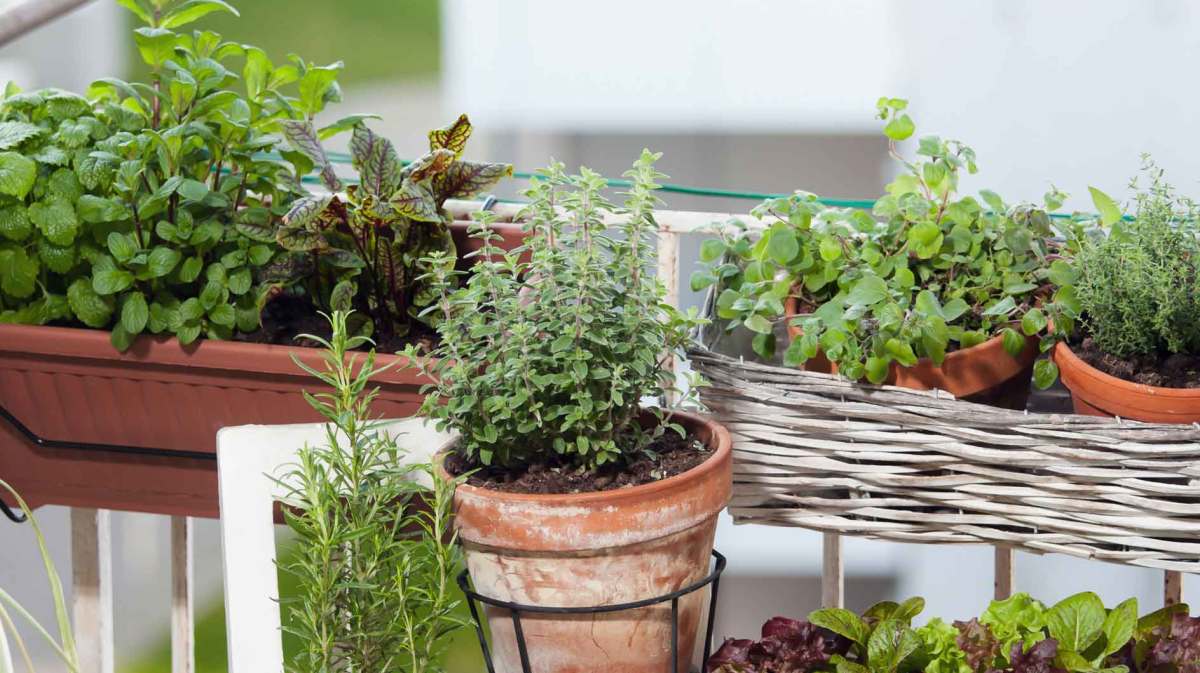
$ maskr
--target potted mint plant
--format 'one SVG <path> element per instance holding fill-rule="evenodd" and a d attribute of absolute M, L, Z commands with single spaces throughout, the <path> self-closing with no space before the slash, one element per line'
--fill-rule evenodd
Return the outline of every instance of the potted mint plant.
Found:
<path fill-rule="evenodd" d="M 507 254 L 497 248 L 491 216 L 481 213 L 476 235 L 483 244 L 475 272 L 457 292 L 443 252 L 430 258 L 431 284 L 440 299 L 427 310 L 438 319 L 439 344 L 424 367 L 432 381 L 422 412 L 461 436 L 442 464 L 446 479 L 467 477 L 454 493 L 456 522 L 475 590 L 488 597 L 527 605 L 597 607 L 657 597 L 682 588 L 707 575 L 717 516 L 731 492 L 731 449 L 728 431 L 708 418 L 664 407 L 642 407 L 644 398 L 663 400 L 677 383 L 666 358 L 689 342 L 689 331 L 703 321 L 664 303 L 664 288 L 651 272 L 657 156 L 646 151 L 627 174 L 632 183 L 622 209 L 604 199 L 605 179 L 585 168 L 579 176 L 566 176 L 559 163 L 540 173 L 527 193 L 528 244 Z M 534 671 L 663 671 L 670 663 L 671 609 L 664 603 L 614 617 L 542 614 L 525 621 L 523 634 Z M 497 671 L 521 671 L 514 627 L 504 611 L 488 607 Z M 701 595 L 689 594 L 679 599 L 679 653 L 691 653 L 700 619 Z M 608 236 L 604 223 L 611 217 L 621 220 L 620 236 Z"/>
<path fill-rule="evenodd" d="M 1194 201 L 1177 194 L 1164 178 L 1163 171 L 1147 158 L 1144 172 L 1150 182 L 1136 194 L 1133 216 L 1125 221 L 1114 199 L 1093 188 L 1092 192 L 1104 232 L 1097 235 L 1078 234 L 1070 277 L 1063 279 L 1062 291 L 1073 295 L 1079 319 L 1067 324 L 1074 327 L 1070 337 L 1057 343 L 1053 355 L 1078 413 L 1115 416 L 1148 422 L 1191 423 L 1200 421 L 1200 248 L 1196 223 L 1200 209 Z"/>
<path fill-rule="evenodd" d="M 418 261 L 437 245 L 458 263 L 470 247 L 465 224 L 455 223 L 442 207 L 446 199 L 473 195 L 510 171 L 506 165 L 471 162 L 460 157 L 471 128 L 465 117 L 430 134 L 431 158 L 452 158 L 425 166 L 426 181 L 412 179 L 421 166 L 404 167 L 389 143 L 366 130 L 360 114 L 317 128 L 313 119 L 341 96 L 336 80 L 342 64 L 319 66 L 294 57 L 278 65 L 256 47 L 226 41 L 212 31 L 191 31 L 192 23 L 210 12 L 237 12 L 219 0 L 121 1 L 143 24 L 133 36 L 152 75 L 145 81 L 98 80 L 84 96 L 57 90 L 21 92 L 10 86 L 0 104 L 0 383 L 0 468 L 34 505 L 52 503 L 207 516 L 217 515 L 214 436 L 223 425 L 317 421 L 300 394 L 305 381 L 290 362 L 293 354 L 314 365 L 320 360 L 316 349 L 293 347 L 293 337 L 325 327 L 316 310 L 352 307 L 373 320 L 358 324 L 356 334 L 397 335 L 413 324 L 428 294 L 416 279 L 426 272 Z M 411 414 L 420 404 L 414 374 L 398 367 L 381 379 L 380 411 L 392 417 Z M 342 186 L 320 147 L 321 139 L 353 129 L 353 160 L 365 184 L 333 194 Z M 301 183 L 314 168 L 320 170 L 327 196 L 313 197 Z M 346 218 L 313 209 L 314 199 L 323 199 Z M 519 242 L 519 227 L 508 226 L 509 247 Z M 352 246 L 369 245 L 370 255 Z"/>
<path fill-rule="evenodd" d="M 902 99 L 881 98 L 878 107 L 891 153 L 905 167 L 870 211 L 827 207 L 809 192 L 765 201 L 752 214 L 771 223 L 761 234 L 734 230 L 702 244 L 700 269 L 692 278 L 693 289 L 717 286 L 715 313 L 732 328 L 743 326 L 755 334 L 753 348 L 766 359 L 776 353 L 776 324 L 786 322 L 791 341 L 783 352 L 784 363 L 857 379 L 921 389 L 938 388 L 968 399 L 1023 408 L 1031 375 L 1040 387 L 1054 382 L 1053 365 L 1046 359 L 1035 364 L 1040 348 L 1053 345 L 1051 322 L 1061 309 L 1050 283 L 1066 263 L 1054 260 L 1056 249 L 1048 211 L 1061 206 L 1062 194 L 1047 193 L 1045 209 L 1029 205 L 1009 205 L 992 191 L 981 191 L 979 199 L 957 193 L 961 174 L 977 172 L 975 151 L 960 142 L 932 136 L 921 138 L 914 161 L 901 157 L 897 143 L 913 135 L 915 128 Z"/>

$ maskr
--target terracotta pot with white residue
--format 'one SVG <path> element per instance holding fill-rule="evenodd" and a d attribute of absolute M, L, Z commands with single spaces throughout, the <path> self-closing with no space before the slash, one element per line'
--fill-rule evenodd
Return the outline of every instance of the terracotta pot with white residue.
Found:
<path fill-rule="evenodd" d="M 708 574 L 717 517 L 731 496 L 731 437 L 725 427 L 698 415 L 675 413 L 674 418 L 713 450 L 711 456 L 690 471 L 652 483 L 607 491 L 560 495 L 518 494 L 460 485 L 455 494 L 455 517 L 474 589 L 484 596 L 524 605 L 589 607 L 627 603 L 665 595 L 700 580 Z M 521 624 L 534 673 L 662 673 L 670 668 L 671 608 L 670 601 L 650 607 L 615 613 L 572 615 L 522 613 Z M 512 620 L 507 610 L 489 607 L 486 614 L 492 634 L 492 651 L 497 673 L 518 673 L 521 669 Z M 703 618 L 707 589 L 683 596 L 679 602 L 679 673 L 686 673 Z"/>

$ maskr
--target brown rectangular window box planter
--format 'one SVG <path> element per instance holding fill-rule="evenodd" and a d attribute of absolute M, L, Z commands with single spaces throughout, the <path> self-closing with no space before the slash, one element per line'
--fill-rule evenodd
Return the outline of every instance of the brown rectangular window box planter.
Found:
<path fill-rule="evenodd" d="M 50 504 L 205 517 L 218 517 L 215 437 L 219 428 L 236 425 L 305 423 L 323 420 L 302 397 L 301 390 L 318 388 L 315 381 L 292 362 L 293 353 L 309 365 L 321 367 L 321 351 L 311 348 L 202 340 L 183 348 L 175 338 L 140 337 L 125 354 L 114 350 L 106 331 L 46 326 L 0 325 L 0 442 L 0 478 L 9 482 L 34 506 Z M 398 365 L 378 378 L 380 391 L 373 412 L 390 419 L 412 415 L 421 403 L 417 372 Z M 497 225 L 506 249 L 517 246 L 523 237 L 519 225 Z M 477 242 L 467 237 L 465 224 L 456 223 L 453 228 L 460 255 L 477 248 Z M 380 364 L 399 357 L 380 354 Z M 39 445 L 30 435 L 46 441 Z"/>

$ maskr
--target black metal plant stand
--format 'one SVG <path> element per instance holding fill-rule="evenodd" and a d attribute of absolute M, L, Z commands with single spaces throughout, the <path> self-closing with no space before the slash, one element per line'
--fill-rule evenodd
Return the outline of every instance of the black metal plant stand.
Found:
<path fill-rule="evenodd" d="M 671 673 L 678 671 L 679 599 L 708 585 L 712 585 L 707 617 L 702 666 L 710 656 L 720 576 L 726 565 L 726 558 L 714 549 L 711 554 L 714 560 L 712 571 L 704 578 L 669 594 L 627 603 L 588 607 L 553 607 L 525 605 L 500 600 L 481 595 L 471 588 L 467 570 L 460 573 L 457 579 L 459 586 L 466 596 L 488 673 L 495 673 L 490 649 L 476 602 L 509 610 L 512 621 L 523 673 L 532 673 L 529 653 L 522 628 L 521 613 L 556 614 L 595 614 L 617 612 L 647 607 L 667 602 L 671 603 Z"/>

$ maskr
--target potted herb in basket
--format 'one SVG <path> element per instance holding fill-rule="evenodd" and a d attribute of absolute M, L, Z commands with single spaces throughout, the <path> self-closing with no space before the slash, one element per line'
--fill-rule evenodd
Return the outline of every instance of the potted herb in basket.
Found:
<path fill-rule="evenodd" d="M 921 138 L 914 161 L 900 156 L 897 143 L 913 135 L 914 127 L 903 100 L 884 98 L 877 104 L 892 155 L 906 167 L 876 203 L 873 211 L 825 207 L 815 195 L 802 192 L 764 202 L 752 214 L 770 224 L 760 235 L 736 230 L 705 242 L 701 251 L 702 268 L 691 278 L 694 290 L 717 285 L 716 314 L 732 327 L 744 326 L 756 334 L 752 345 L 759 355 L 769 359 L 776 351 L 775 324 L 786 321 L 791 340 L 783 354 L 784 363 L 859 379 L 923 389 L 938 388 L 969 399 L 1023 408 L 1031 372 L 1037 385 L 1049 385 L 1054 379 L 1050 361 L 1036 362 L 1040 339 L 1050 347 L 1050 321 L 1059 311 L 1049 281 L 1064 263 L 1054 261 L 1053 230 L 1045 208 L 1007 204 L 994 192 L 983 190 L 979 199 L 957 193 L 961 173 L 976 173 L 975 151 L 960 142 L 931 136 Z M 1059 207 L 1062 196 L 1055 191 L 1046 196 L 1047 210 Z"/>
<path fill-rule="evenodd" d="M 442 464 L 448 478 L 468 475 L 455 494 L 456 521 L 475 589 L 485 596 L 526 605 L 593 607 L 659 597 L 706 576 L 717 517 L 732 489 L 729 433 L 708 418 L 660 407 L 643 408 L 644 397 L 662 399 L 677 383 L 666 358 L 689 341 L 689 330 L 700 323 L 694 312 L 684 315 L 664 302 L 664 288 L 650 271 L 657 156 L 646 151 L 627 174 L 632 184 L 622 209 L 604 199 L 605 179 L 591 171 L 567 177 L 558 163 L 538 175 L 527 194 L 528 244 L 506 255 L 496 247 L 490 215 L 482 214 L 476 235 L 483 244 L 475 272 L 457 292 L 442 253 L 430 259 L 440 342 L 426 371 L 432 379 L 423 412 L 462 436 Z M 663 671 L 670 662 L 671 609 L 664 604 L 616 615 L 525 615 L 523 632 L 534 671 Z M 504 611 L 488 608 L 498 671 L 521 671 L 513 625 Z M 679 602 L 679 652 L 691 652 L 700 616 L 701 595 L 689 594 Z M 605 221 L 619 216 L 621 237 L 607 236 Z"/>
<path fill-rule="evenodd" d="M 1079 314 L 1072 336 L 1056 345 L 1053 355 L 1078 413 L 1118 416 L 1142 421 L 1190 423 L 1200 421 L 1200 242 L 1196 223 L 1200 210 L 1192 200 L 1177 194 L 1165 180 L 1162 171 L 1147 159 L 1144 171 L 1151 183 L 1137 194 L 1132 219 L 1123 222 L 1120 210 L 1111 198 L 1095 189 L 1092 193 L 1108 235 L 1077 235 L 1079 250 L 1074 256 L 1072 276 L 1064 280 L 1063 291 L 1073 292 Z"/>

